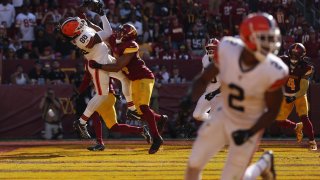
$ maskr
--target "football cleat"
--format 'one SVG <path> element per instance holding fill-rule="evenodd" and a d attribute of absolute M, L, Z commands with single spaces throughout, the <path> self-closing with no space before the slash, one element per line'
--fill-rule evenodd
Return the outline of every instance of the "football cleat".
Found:
<path fill-rule="evenodd" d="M 261 173 L 261 176 L 263 180 L 274 180 L 276 179 L 276 175 L 274 165 L 274 158 L 273 151 L 266 151 L 262 156 L 260 159 L 263 159 L 268 165 L 266 169 Z"/>
<path fill-rule="evenodd" d="M 96 144 L 96 145 L 88 147 L 87 149 L 90 151 L 104 151 L 105 147 L 103 144 Z"/>
<path fill-rule="evenodd" d="M 73 127 L 78 134 L 79 134 L 81 138 L 88 139 L 92 138 L 91 137 L 87 129 L 87 124 L 81 124 L 79 120 L 76 120 L 75 122 L 74 120 Z"/>
<path fill-rule="evenodd" d="M 151 134 L 150 136 L 149 130 L 148 130 L 146 125 L 145 125 L 141 128 L 143 128 L 143 132 L 141 134 L 146 140 L 149 145 L 152 141 Z"/>
<path fill-rule="evenodd" d="M 313 151 L 317 151 L 317 144 L 315 140 L 311 141 L 309 141 L 309 150 Z"/>
<path fill-rule="evenodd" d="M 161 136 L 157 138 L 153 138 L 153 142 L 149 150 L 149 154 L 155 154 L 159 149 L 163 143 L 163 140 Z"/>
<path fill-rule="evenodd" d="M 141 116 L 138 114 L 137 110 L 133 111 L 128 109 L 126 113 L 127 118 L 131 120 L 141 120 Z"/>
<path fill-rule="evenodd" d="M 300 143 L 302 141 L 303 137 L 303 123 L 301 122 L 299 123 L 297 123 L 295 128 L 296 138 L 298 143 Z"/>
<path fill-rule="evenodd" d="M 157 124 L 158 129 L 159 133 L 162 133 L 166 123 L 168 119 L 168 116 L 166 115 L 161 115 L 160 119 Z"/>

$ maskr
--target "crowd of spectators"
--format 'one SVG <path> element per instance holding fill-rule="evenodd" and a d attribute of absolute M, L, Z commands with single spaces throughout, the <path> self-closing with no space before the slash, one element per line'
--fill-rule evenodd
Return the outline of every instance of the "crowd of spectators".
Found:
<path fill-rule="evenodd" d="M 226 35 L 237 35 L 241 21 L 249 12 L 267 12 L 273 15 L 279 24 L 283 38 L 282 54 L 292 42 L 301 42 L 307 47 L 307 55 L 314 59 L 319 57 L 320 44 L 319 31 L 308 24 L 303 15 L 295 6 L 295 0 L 261 0 L 257 1 L 247 0 L 103 0 L 106 14 L 114 30 L 122 23 L 132 23 L 138 31 L 138 37 L 137 41 L 140 45 L 140 55 L 143 59 L 182 60 L 200 59 L 204 52 L 204 45 L 209 38 L 220 38 Z M 55 29 L 56 25 L 65 18 L 71 16 L 77 16 L 79 12 L 78 8 L 82 0 L 72 0 L 68 1 L 58 0 L 2 0 L 0 4 L 0 59 L 4 60 L 27 59 L 37 60 L 39 70 L 32 74 L 46 78 L 44 82 L 69 83 L 69 77 L 64 74 L 55 70 L 60 60 L 71 59 L 82 59 L 81 53 L 59 33 Z M 177 67 L 174 71 L 162 76 L 163 83 L 178 82 L 185 82 L 184 77 L 170 77 L 180 72 Z M 90 11 L 86 11 L 86 17 L 91 21 L 97 24 L 101 23 L 98 15 Z M 43 83 L 35 82 L 33 77 L 26 77 L 24 81 L 17 81 L 16 72 L 12 76 L 12 83 Z M 41 60 L 53 60 L 48 64 L 42 64 Z M 46 73 L 45 66 L 52 70 Z M 44 71 L 44 75 L 39 75 L 39 71 Z M 315 1 L 314 6 L 320 3 Z M 22 67 L 17 68 L 21 72 Z M 59 79 L 58 81 L 51 79 Z"/>

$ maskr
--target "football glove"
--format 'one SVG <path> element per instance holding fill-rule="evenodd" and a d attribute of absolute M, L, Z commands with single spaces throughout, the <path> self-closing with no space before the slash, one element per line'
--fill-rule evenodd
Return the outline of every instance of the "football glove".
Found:
<path fill-rule="evenodd" d="M 241 145 L 247 141 L 253 134 L 250 130 L 236 130 L 238 131 L 234 131 L 232 134 L 232 137 L 236 145 L 240 146 Z"/>
<path fill-rule="evenodd" d="M 285 99 L 286 97 L 286 102 L 289 103 L 293 102 L 297 99 L 296 98 L 295 96 L 286 96 Z"/>
<path fill-rule="evenodd" d="M 101 16 L 105 15 L 104 14 L 104 11 L 102 2 L 99 1 L 101 0 L 86 0 L 91 2 L 86 3 L 90 10 L 100 15 Z"/>
<path fill-rule="evenodd" d="M 205 99 L 209 101 L 215 97 L 216 95 L 220 93 L 220 89 L 218 89 L 205 95 Z"/>
<path fill-rule="evenodd" d="M 102 64 L 100 64 L 93 60 L 90 60 L 89 62 L 89 66 L 94 69 L 101 69 L 102 68 Z"/>

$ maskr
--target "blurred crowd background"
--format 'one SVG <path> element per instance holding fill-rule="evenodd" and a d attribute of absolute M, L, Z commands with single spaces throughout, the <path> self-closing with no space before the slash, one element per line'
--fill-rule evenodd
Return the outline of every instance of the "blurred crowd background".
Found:
<path fill-rule="evenodd" d="M 186 77 L 179 72 L 192 61 L 197 61 L 201 65 L 201 59 L 205 52 L 204 46 L 209 38 L 220 38 L 227 35 L 237 35 L 241 21 L 250 12 L 266 12 L 273 15 L 281 29 L 282 37 L 282 46 L 280 54 L 284 54 L 286 49 L 291 43 L 298 42 L 303 43 L 307 50 L 307 54 L 315 65 L 318 73 L 320 66 L 319 60 L 320 40 L 320 0 L 309 0 L 305 1 L 293 0 L 103 0 L 105 11 L 113 29 L 124 23 L 132 23 L 138 31 L 137 41 L 140 46 L 140 56 L 146 61 L 153 61 L 151 68 L 156 76 L 157 82 L 153 98 L 157 98 L 159 94 L 158 90 L 162 84 L 181 84 L 191 81 L 190 76 Z M 56 31 L 56 27 L 64 18 L 79 15 L 78 9 L 82 2 L 81 0 L 0 0 L 0 61 L 16 61 L 15 70 L 10 72 L 10 78 L 2 80 L 1 84 L 16 84 L 20 85 L 31 84 L 43 85 L 48 84 L 73 84 L 76 88 L 80 85 L 84 71 L 82 61 L 83 57 L 79 50 Z M 87 10 L 86 17 L 96 24 L 101 24 L 99 15 Z M 161 61 L 185 61 L 169 68 L 164 65 L 156 65 Z M 71 73 L 66 71 L 66 68 L 61 68 L 61 63 L 74 61 Z M 319 74 L 315 72 L 314 83 L 320 82 Z M 180 114 L 176 114 L 176 119 L 186 116 L 185 111 Z M 26 67 L 22 61 L 28 61 L 33 64 Z M 174 128 L 171 136 L 178 136 Z M 155 100 L 155 109 L 160 106 Z M 192 121 L 185 117 L 182 121 Z M 182 127 L 187 129 L 191 127 Z"/>
<path fill-rule="evenodd" d="M 304 4 L 297 0 L 104 0 L 105 11 L 113 28 L 115 29 L 122 23 L 132 23 L 138 29 L 138 42 L 140 46 L 140 55 L 145 60 L 180 60 L 184 61 L 198 59 L 204 55 L 204 45 L 209 38 L 220 38 L 226 35 L 237 35 L 240 22 L 249 12 L 267 12 L 273 15 L 279 24 L 283 37 L 282 54 L 292 42 L 302 42 L 306 47 L 308 56 L 314 59 L 318 59 L 320 47 L 319 42 L 320 40 L 318 22 L 312 19 L 307 22 L 308 13 L 303 11 L 307 8 L 309 13 L 311 6 L 315 11 L 319 11 L 319 0 L 311 0 Z M 49 72 L 60 66 L 58 61 L 82 59 L 82 55 L 77 49 L 63 38 L 55 29 L 56 25 L 66 17 L 78 15 L 78 8 L 81 3 L 81 0 L 2 0 L 0 4 L 0 54 L 2 60 L 32 59 L 39 60 L 39 65 L 46 72 L 45 79 L 53 80 Z M 99 15 L 87 10 L 86 17 L 93 22 L 100 25 Z M 70 83 L 72 79 L 61 76 L 60 77 L 66 83 Z M 27 69 L 25 75 L 33 77 L 33 73 Z M 40 60 L 52 60 L 51 63 L 43 64 Z M 24 67 L 17 67 L 18 72 Z M 25 83 L 32 83 L 31 80 Z M 165 77 L 165 81 L 170 81 Z"/>

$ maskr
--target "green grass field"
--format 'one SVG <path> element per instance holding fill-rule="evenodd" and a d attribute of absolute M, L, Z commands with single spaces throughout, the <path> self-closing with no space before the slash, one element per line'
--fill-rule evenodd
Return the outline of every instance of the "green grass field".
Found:
<path fill-rule="evenodd" d="M 105 151 L 97 152 L 91 152 L 85 149 L 91 142 L 69 141 L 57 141 L 53 142 L 43 141 L 25 141 L 23 142 L 0 142 L 0 179 L 106 179 L 122 179 L 126 180 L 133 179 L 148 179 L 152 180 L 169 179 L 179 180 L 183 178 L 185 167 L 191 148 L 192 142 L 188 141 L 167 141 L 163 147 L 157 154 L 151 155 L 147 154 L 148 146 L 142 141 L 110 141 L 106 142 L 107 148 Z M 292 141 L 263 141 L 261 148 L 267 150 L 272 149 L 276 157 L 275 162 L 278 176 L 277 179 L 296 180 L 307 179 L 305 180 L 320 179 L 320 158 L 318 152 L 311 152 L 304 147 L 297 145 Z M 224 150 L 214 157 L 207 166 L 203 174 L 203 179 L 219 179 L 226 155 L 226 151 Z M 254 161 L 264 152 L 255 152 Z"/>

